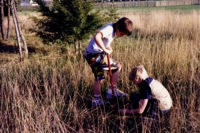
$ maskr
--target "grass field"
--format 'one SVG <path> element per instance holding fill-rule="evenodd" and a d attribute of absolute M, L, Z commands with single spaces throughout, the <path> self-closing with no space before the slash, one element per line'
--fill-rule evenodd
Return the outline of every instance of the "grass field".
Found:
<path fill-rule="evenodd" d="M 196 10 L 200 10 L 200 5 L 182 5 L 178 6 L 168 6 L 152 7 L 140 7 L 124 8 L 119 8 L 119 12 L 133 11 L 137 11 L 142 12 L 140 11 L 144 12 L 142 11 L 148 11 L 163 10 L 178 11 L 187 11 Z"/>
<path fill-rule="evenodd" d="M 0 84 L 1 88 L 0 93 L 0 132 L 43 133 L 51 133 L 56 132 L 60 133 L 69 132 L 75 133 L 80 132 L 96 132 L 101 133 L 121 132 L 148 133 L 152 132 L 159 133 L 163 133 L 162 122 L 149 119 L 143 119 L 133 116 L 123 116 L 118 113 L 113 114 L 105 110 L 105 108 L 97 109 L 88 109 L 87 104 L 84 99 L 93 97 L 93 75 L 88 65 L 81 55 L 75 54 L 72 46 L 66 46 L 46 45 L 42 43 L 40 39 L 30 32 L 30 28 L 38 28 L 30 18 L 33 14 L 24 14 L 20 14 L 20 20 L 29 48 L 29 58 L 20 63 L 18 60 L 18 53 L 14 34 L 11 41 L 1 41 L 0 46 Z M 200 107 L 199 103 L 200 99 L 200 38 L 200 11 L 196 10 L 186 13 L 180 11 L 176 12 L 169 10 L 154 10 L 150 12 L 140 12 L 138 7 L 137 12 L 131 13 L 120 13 L 120 16 L 124 16 L 128 17 L 133 21 L 135 28 L 135 32 L 130 37 L 116 38 L 112 45 L 114 51 L 112 56 L 122 64 L 122 69 L 117 86 L 129 94 L 137 88 L 128 81 L 128 74 L 131 68 L 139 64 L 143 64 L 151 76 L 161 81 L 168 90 L 172 97 L 173 101 L 173 107 L 171 111 L 170 122 L 170 133 L 198 133 L 200 130 Z M 102 95 L 104 98 L 109 79 L 108 74 L 102 88 Z M 84 51 L 88 41 L 83 42 L 82 49 Z M 139 130 L 142 126 L 142 131 Z"/>

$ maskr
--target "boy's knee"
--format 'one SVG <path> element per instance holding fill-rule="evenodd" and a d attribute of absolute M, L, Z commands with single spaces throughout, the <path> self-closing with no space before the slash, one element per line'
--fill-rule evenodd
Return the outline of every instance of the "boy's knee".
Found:
<path fill-rule="evenodd" d="M 121 70 L 122 67 L 120 63 L 118 63 L 118 70 Z"/>

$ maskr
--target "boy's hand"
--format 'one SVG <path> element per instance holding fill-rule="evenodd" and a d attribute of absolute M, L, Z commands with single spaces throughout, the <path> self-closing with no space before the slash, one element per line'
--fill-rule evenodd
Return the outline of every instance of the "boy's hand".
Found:
<path fill-rule="evenodd" d="M 113 51 L 112 49 L 108 49 L 108 47 L 105 51 L 106 53 L 110 55 Z"/>
<path fill-rule="evenodd" d="M 125 115 L 127 110 L 125 109 L 120 109 L 119 112 L 124 115 Z"/>
<path fill-rule="evenodd" d="M 108 48 L 107 47 L 105 52 L 110 55 L 113 51 L 111 47 L 108 47 Z M 106 51 L 107 51 L 107 52 Z"/>

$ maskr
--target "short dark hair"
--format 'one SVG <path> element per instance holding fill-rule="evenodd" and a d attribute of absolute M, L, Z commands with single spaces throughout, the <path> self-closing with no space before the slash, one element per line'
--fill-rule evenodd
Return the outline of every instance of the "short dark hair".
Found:
<path fill-rule="evenodd" d="M 132 34 L 133 28 L 133 24 L 131 20 L 125 17 L 120 18 L 115 24 L 114 22 L 114 27 L 116 31 L 116 27 L 120 32 L 122 32 L 129 36 L 130 35 Z"/>

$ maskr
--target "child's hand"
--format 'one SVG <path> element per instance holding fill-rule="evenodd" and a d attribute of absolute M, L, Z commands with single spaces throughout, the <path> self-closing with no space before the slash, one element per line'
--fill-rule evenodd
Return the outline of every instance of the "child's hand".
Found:
<path fill-rule="evenodd" d="M 113 51 L 114 50 L 110 49 L 107 48 L 105 52 L 110 55 Z"/>
<path fill-rule="evenodd" d="M 119 112 L 124 115 L 125 115 L 127 110 L 125 109 L 120 109 Z"/>

